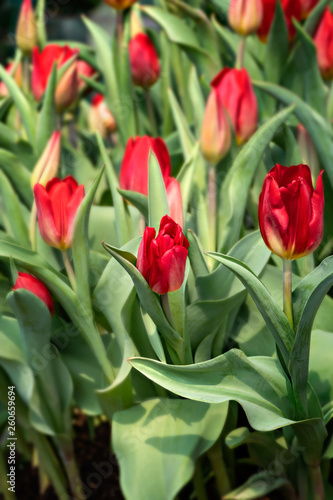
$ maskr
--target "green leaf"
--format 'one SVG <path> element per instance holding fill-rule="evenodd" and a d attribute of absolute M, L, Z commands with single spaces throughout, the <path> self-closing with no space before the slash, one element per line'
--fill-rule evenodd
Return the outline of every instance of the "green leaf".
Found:
<path fill-rule="evenodd" d="M 274 475 L 273 476 L 271 471 L 262 471 L 252 476 L 241 486 L 226 495 L 224 495 L 223 500 L 255 500 L 264 496 L 276 490 L 285 486 L 290 485 L 289 481 L 285 478 Z"/>
<path fill-rule="evenodd" d="M 307 130 L 312 140 L 331 183 L 333 187 L 333 152 L 332 129 L 329 123 L 325 121 L 321 115 L 298 97 L 296 94 L 284 88 L 277 85 L 264 82 L 253 82 L 256 87 L 271 95 L 280 101 L 287 105 L 294 104 L 295 106 L 294 113 Z"/>
<path fill-rule="evenodd" d="M 172 90 L 169 88 L 168 93 L 171 108 L 174 119 L 180 137 L 183 153 L 186 160 L 191 154 L 195 143 L 195 140 L 190 129 L 186 118 Z"/>
<path fill-rule="evenodd" d="M 206 261 L 205 255 L 203 250 L 199 238 L 190 229 L 187 233 L 187 238 L 190 244 L 188 251 L 188 255 L 190 260 L 192 269 L 195 276 L 197 278 L 200 276 L 205 276 L 209 275 L 209 268 Z"/>
<path fill-rule="evenodd" d="M 96 131 L 96 136 L 101 155 L 103 160 L 105 164 L 106 173 L 112 196 L 113 204 L 115 208 L 115 219 L 116 231 L 118 239 L 118 246 L 123 246 L 129 239 L 129 234 L 127 225 L 126 214 L 123 200 L 119 194 L 118 190 L 119 184 L 117 176 L 113 165 L 111 159 L 108 154 L 102 139 Z"/>
<path fill-rule="evenodd" d="M 276 83 L 279 82 L 286 64 L 286 60 L 288 56 L 289 49 L 288 32 L 284 14 L 280 0 L 276 4 L 274 20 L 270 29 L 265 54 L 265 58 L 264 67 L 265 75 L 269 81 Z"/>
<path fill-rule="evenodd" d="M 51 74 L 49 78 L 46 91 L 44 96 L 43 103 L 40 115 L 38 120 L 37 131 L 37 151 L 40 156 L 44 150 L 46 146 L 48 141 L 57 127 L 57 114 L 55 108 L 54 94 L 55 95 L 57 77 L 56 72 L 56 65 L 54 64 Z"/>
<path fill-rule="evenodd" d="M 150 379 L 167 389 L 185 398 L 211 403 L 219 403 L 235 399 L 244 409 L 251 425 L 254 429 L 264 431 L 272 430 L 293 423 L 293 407 L 290 383 L 283 373 L 277 361 L 273 358 L 259 357 L 248 358 L 240 351 L 235 348 L 226 353 L 211 360 L 193 365 L 181 366 L 166 365 L 157 361 L 141 358 L 134 358 L 129 360 L 132 366 Z"/>
<path fill-rule="evenodd" d="M 260 128 L 245 145 L 237 156 L 222 185 L 220 197 L 221 201 L 219 212 L 218 243 L 220 252 L 227 252 L 239 238 L 244 218 L 249 190 L 255 173 L 261 158 L 267 146 L 276 132 L 286 120 L 293 110 L 293 106 L 281 111 L 265 123 Z"/>
<path fill-rule="evenodd" d="M 327 293 L 333 285 L 333 256 L 326 259 L 313 271 L 300 282 L 293 293 L 293 302 L 294 326 L 296 333 L 296 337 L 290 357 L 290 362 L 289 367 L 297 395 L 305 409 L 307 405 L 307 387 L 311 333 L 314 319 L 321 304 Z"/>
<path fill-rule="evenodd" d="M 124 198 L 126 200 L 136 207 L 145 218 L 147 221 L 148 219 L 148 197 L 140 193 L 134 191 L 124 190 L 117 188 L 117 190 Z"/>
<path fill-rule="evenodd" d="M 20 196 L 28 207 L 30 208 L 33 200 L 33 196 L 31 188 L 30 181 L 31 173 L 23 165 L 14 154 L 4 149 L 0 149 L 0 167 L 4 172 L 11 182 L 13 186 L 17 191 Z"/>
<path fill-rule="evenodd" d="M 180 184 L 182 200 L 184 221 L 186 220 L 186 216 L 189 205 L 191 200 L 193 183 L 196 171 L 198 166 L 202 159 L 200 152 L 200 144 L 196 143 L 191 154 L 188 159 L 184 164 L 178 174 L 177 179 Z"/>
<path fill-rule="evenodd" d="M 307 33 L 311 36 L 313 36 L 320 20 L 321 20 L 323 14 L 326 7 L 330 2 L 330 0 L 320 0 L 311 12 L 309 16 L 306 20 L 304 26 L 305 29 Z"/>
<path fill-rule="evenodd" d="M 333 387 L 330 381 L 333 380 L 333 365 L 331 357 L 333 346 L 333 333 L 319 330 L 312 331 L 311 340 L 309 371 L 309 381 L 319 399 L 321 406 L 329 404 L 333 399 Z"/>
<path fill-rule="evenodd" d="M 148 190 L 149 223 L 149 227 L 154 227 L 157 235 L 159 230 L 161 220 L 165 215 L 169 215 L 169 207 L 162 171 L 157 158 L 151 149 L 149 157 L 149 164 L 148 169 L 149 173 Z"/>
<path fill-rule="evenodd" d="M 115 414 L 112 424 L 113 431 L 112 438 L 112 445 L 120 464 L 120 479 L 122 491 L 127 499 L 148 500 L 156 500 L 156 491 L 162 500 L 173 500 L 178 492 L 191 478 L 194 472 L 195 461 L 215 443 L 221 432 L 226 420 L 228 409 L 228 404 L 213 405 L 177 399 L 162 399 L 151 399 L 129 409 Z"/>
<path fill-rule="evenodd" d="M 7 228 L 7 232 L 13 236 L 15 240 L 20 242 L 22 246 L 30 247 L 30 244 L 28 230 L 22 212 L 22 207 L 12 186 L 8 179 L 2 171 L 0 171 L 0 194 L 4 207 L 6 219 L 4 223 Z"/>
<path fill-rule="evenodd" d="M 246 288 L 255 302 L 259 310 L 271 332 L 274 337 L 275 341 L 281 352 L 286 365 L 288 365 L 289 357 L 294 341 L 294 333 L 286 316 L 277 304 L 268 290 L 249 268 L 241 262 L 234 258 L 211 252 L 206 254 L 211 256 L 231 270 L 240 280 Z"/>
<path fill-rule="evenodd" d="M 3 66 L 0 66 L 0 80 L 2 80 L 8 89 L 11 96 L 19 112 L 26 132 L 30 142 L 34 149 L 35 145 L 36 135 L 35 133 L 36 129 L 36 119 L 35 110 L 32 108 L 24 95 L 17 85 L 15 81 L 9 73 L 5 69 Z"/>
<path fill-rule="evenodd" d="M 77 288 L 77 295 L 79 300 L 88 313 L 92 318 L 92 310 L 90 294 L 89 273 L 89 254 L 88 233 L 88 229 L 90 210 L 97 189 L 105 169 L 101 169 L 90 189 L 81 203 L 77 211 L 74 222 L 73 231 L 73 237 L 72 250 Z"/>

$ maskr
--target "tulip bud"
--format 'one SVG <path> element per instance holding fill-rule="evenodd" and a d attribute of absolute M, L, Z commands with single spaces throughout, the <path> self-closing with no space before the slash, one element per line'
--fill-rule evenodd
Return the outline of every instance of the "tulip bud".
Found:
<path fill-rule="evenodd" d="M 35 16 L 31 0 L 23 0 L 19 16 L 17 25 L 16 34 L 17 45 L 22 52 L 25 56 L 29 56 L 33 49 L 33 47 L 37 45 L 38 41 L 37 24 L 36 26 Z"/>
<path fill-rule="evenodd" d="M 319 0 L 301 0 L 301 6 L 302 12 L 301 17 L 302 19 L 306 19 L 315 6 L 317 5 Z"/>
<path fill-rule="evenodd" d="M 283 10 L 285 19 L 287 25 L 289 40 L 292 40 L 296 32 L 296 29 L 293 23 L 293 18 L 300 22 L 302 11 L 301 4 L 301 0 L 281 0 Z M 259 37 L 262 42 L 266 43 L 275 14 L 276 8 L 276 0 L 262 0 L 263 12 L 263 17 L 262 22 L 257 32 Z"/>
<path fill-rule="evenodd" d="M 97 94 L 93 97 L 89 121 L 91 130 L 93 131 L 97 130 L 102 137 L 104 137 L 108 134 L 114 133 L 117 129 L 117 125 L 113 115 L 106 105 L 103 94 Z"/>
<path fill-rule="evenodd" d="M 55 105 L 57 113 L 61 114 L 76 101 L 78 97 L 79 83 L 76 63 L 74 62 L 66 71 L 60 80 L 57 86 L 55 94 Z"/>
<path fill-rule="evenodd" d="M 228 18 L 230 26 L 239 34 L 243 36 L 246 36 L 253 33 L 257 31 L 257 30 L 261 24 L 263 17 L 263 11 L 262 0 L 231 0 L 228 13 Z"/>
<path fill-rule="evenodd" d="M 170 156 L 166 145 L 161 138 L 153 138 L 146 136 L 141 138 L 137 137 L 134 139 L 130 138 L 127 143 L 126 149 L 120 171 L 120 176 L 119 180 L 121 189 L 135 191 L 148 196 L 148 166 L 150 151 L 152 150 L 156 157 L 160 165 L 163 177 L 165 182 L 171 175 L 171 165 Z"/>
<path fill-rule="evenodd" d="M 226 115 L 225 109 L 219 97 L 219 93 L 213 88 L 208 99 L 205 111 L 201 135 L 201 146 L 202 152 L 205 158 L 210 164 L 214 165 L 224 158 L 230 148 L 231 142 L 231 133 L 228 119 Z"/>
<path fill-rule="evenodd" d="M 29 274 L 22 272 L 18 272 L 18 277 L 14 286 L 12 290 L 25 289 L 29 291 L 34 294 L 42 300 L 48 308 L 50 313 L 52 317 L 54 313 L 54 306 L 52 298 L 48 290 L 43 283 L 33 276 Z"/>
<path fill-rule="evenodd" d="M 138 252 L 137 267 L 151 287 L 152 291 L 161 295 L 178 290 L 181 286 L 184 280 L 187 255 L 188 255 L 189 242 L 183 234 L 181 228 L 173 219 L 166 215 L 162 219 L 160 225 L 159 232 L 155 240 L 156 232 L 154 228 L 146 227 Z"/>
<path fill-rule="evenodd" d="M 72 246 L 72 235 L 75 216 L 78 209 L 84 197 L 84 185 L 79 186 L 73 177 L 69 176 L 62 180 L 55 178 L 48 182 L 45 187 L 41 184 L 37 183 L 34 187 L 34 194 L 37 208 L 38 224 L 42 237 L 47 244 L 64 251 Z"/>
<path fill-rule="evenodd" d="M 32 189 L 38 182 L 45 187 L 48 181 L 57 175 L 59 167 L 61 148 L 61 132 L 55 131 L 46 146 L 32 173 L 31 179 L 31 183 Z"/>
<path fill-rule="evenodd" d="M 309 165 L 312 174 L 312 178 L 316 178 L 320 172 L 319 161 L 314 145 L 309 134 L 303 125 L 299 124 L 297 128 L 297 141 L 303 163 Z"/>
<path fill-rule="evenodd" d="M 258 120 L 258 108 L 257 101 L 250 78 L 245 68 L 240 69 L 242 70 L 225 68 L 217 75 L 211 83 L 211 87 L 216 90 L 218 103 L 222 103 L 228 113 L 235 132 L 236 142 L 240 146 L 251 137 L 257 128 Z M 211 108 L 214 106 L 210 104 Z"/>
<path fill-rule="evenodd" d="M 173 178 L 174 177 L 170 177 L 165 181 L 165 185 L 169 209 L 169 213 L 171 218 L 181 227 L 183 227 L 183 212 L 182 199 L 180 185 L 177 179 Z"/>
<path fill-rule="evenodd" d="M 328 7 L 326 7 L 324 14 L 315 33 L 314 40 L 317 50 L 317 59 L 319 68 L 322 75 L 325 79 L 329 80 L 333 80 L 333 35 L 332 37 L 333 29 L 333 15 Z"/>
<path fill-rule="evenodd" d="M 259 200 L 259 225 L 262 236 L 268 248 L 275 254 L 284 259 L 294 260 L 310 254 L 316 250 L 322 240 L 323 234 L 324 195 L 322 177 L 323 170 L 318 177 L 315 191 L 313 187 L 310 168 L 306 165 L 300 165 L 288 167 L 276 165 L 266 176 Z"/>
<path fill-rule="evenodd" d="M 16 63 L 9 63 L 11 64 L 7 65 L 5 69 L 7 73 L 9 73 L 14 79 L 17 85 L 21 88 L 22 86 L 22 67 L 21 63 L 18 64 L 14 73 L 13 72 L 15 64 Z M 0 97 L 6 97 L 10 94 L 9 93 L 8 89 L 3 81 L 0 81 Z"/>
<path fill-rule="evenodd" d="M 133 38 L 131 40 L 129 44 L 129 51 L 131 71 L 134 84 L 142 87 L 146 89 L 155 84 L 159 77 L 160 73 L 160 67 L 157 53 L 153 44 L 149 37 L 143 33 L 139 33 Z"/>
<path fill-rule="evenodd" d="M 106 4 L 113 8 L 117 10 L 124 10 L 129 7 L 131 6 L 139 0 L 103 0 Z"/>

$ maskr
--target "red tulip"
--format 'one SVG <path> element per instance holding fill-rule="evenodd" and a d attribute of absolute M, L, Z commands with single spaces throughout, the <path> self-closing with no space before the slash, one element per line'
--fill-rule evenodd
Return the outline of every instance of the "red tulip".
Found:
<path fill-rule="evenodd" d="M 96 94 L 93 98 L 91 102 L 92 106 L 90 116 L 90 126 L 92 130 L 97 130 L 103 138 L 106 134 L 110 134 L 116 131 L 117 127 L 114 116 L 106 105 L 104 97 L 102 94 Z"/>
<path fill-rule="evenodd" d="M 240 69 L 242 70 L 225 68 L 217 75 L 211 83 L 212 88 L 216 90 L 219 102 L 225 107 L 228 112 L 235 131 L 236 141 L 239 146 L 250 138 L 256 130 L 258 121 L 258 110 L 257 101 L 250 78 L 245 68 Z"/>
<path fill-rule="evenodd" d="M 173 219 L 166 215 L 162 219 L 160 225 L 159 232 L 155 240 L 156 232 L 154 228 L 146 227 L 138 252 L 137 267 L 155 293 L 164 294 L 178 290 L 184 281 L 186 261 L 188 253 L 189 242 L 183 234 L 181 228 Z"/>
<path fill-rule="evenodd" d="M 267 174 L 259 200 L 259 223 L 262 236 L 269 249 L 274 253 L 284 259 L 294 260 L 314 252 L 319 245 L 323 235 L 323 221 L 324 199 L 322 176 L 323 170 L 318 177 L 315 191 L 313 187 L 310 168 L 306 165 L 300 165 L 288 167 L 277 165 Z"/>
<path fill-rule="evenodd" d="M 292 19 L 294 18 L 299 21 L 301 20 L 302 10 L 301 4 L 301 0 L 282 0 L 282 6 L 284 13 L 286 23 L 288 28 L 289 40 L 293 38 L 296 32 L 296 28 L 294 27 Z M 261 25 L 258 30 L 257 33 L 262 42 L 266 42 L 268 37 L 271 26 L 274 18 L 276 7 L 276 0 L 262 0 L 263 6 L 263 19 Z"/>
<path fill-rule="evenodd" d="M 48 308 L 50 313 L 52 317 L 54 313 L 54 306 L 52 298 L 48 290 L 43 283 L 33 276 L 29 274 L 22 272 L 18 272 L 18 277 L 14 286 L 12 290 L 23 289 L 28 290 L 34 294 L 42 300 Z"/>
<path fill-rule="evenodd" d="M 18 64 L 14 74 L 13 72 L 14 68 L 14 63 L 11 63 L 7 65 L 5 69 L 7 73 L 9 73 L 14 79 L 17 85 L 21 88 L 22 86 L 22 67 L 21 63 Z M 10 94 L 7 87 L 3 81 L 0 81 L 0 97 L 6 97 Z"/>
<path fill-rule="evenodd" d="M 140 86 L 144 88 L 148 88 L 155 84 L 159 77 L 160 73 L 160 67 L 157 53 L 153 44 L 149 37 L 145 33 L 140 33 L 130 40 L 129 47 L 130 62 L 132 78 L 135 85 Z"/>
<path fill-rule="evenodd" d="M 333 79 L 333 15 L 328 7 L 326 7 L 324 14 L 321 20 L 314 37 L 314 42 L 316 46 L 317 50 L 317 59 L 320 71 L 323 77 L 330 80 Z"/>
<path fill-rule="evenodd" d="M 262 0 L 231 0 L 228 12 L 228 18 L 230 26 L 239 34 L 243 36 L 246 36 L 257 31 L 257 30 L 261 24 L 263 16 L 263 11 Z"/>
<path fill-rule="evenodd" d="M 67 46 L 62 47 L 55 44 L 47 45 L 40 53 L 38 47 L 34 47 L 32 54 L 32 91 L 36 100 L 39 101 L 41 100 L 47 87 L 48 81 L 51 74 L 53 65 L 57 62 L 57 69 L 61 68 L 67 61 L 76 56 L 77 57 L 79 53 L 78 49 L 72 49 Z M 72 104 L 76 100 L 78 95 L 79 83 L 77 69 L 77 61 L 74 61 L 66 71 L 57 86 L 55 96 L 55 100 L 57 111 L 61 112 Z"/>
<path fill-rule="evenodd" d="M 138 1 L 139 0 L 104 0 L 105 3 L 110 6 L 117 10 L 123 10 L 129 7 Z"/>
<path fill-rule="evenodd" d="M 182 199 L 180 185 L 177 179 L 173 178 L 174 177 L 169 177 L 165 182 L 166 191 L 169 208 L 169 213 L 171 218 L 179 225 L 183 228 L 183 212 Z"/>
<path fill-rule="evenodd" d="M 47 144 L 43 152 L 35 166 L 32 173 L 31 178 L 31 187 L 34 188 L 35 184 L 39 183 L 45 186 L 47 182 L 56 176 L 60 165 L 61 145 L 61 132 L 55 131 L 52 135 Z"/>
<path fill-rule="evenodd" d="M 76 213 L 84 197 L 84 185 L 78 185 L 73 177 L 69 176 L 62 180 L 55 178 L 48 182 L 46 187 L 38 183 L 34 188 L 34 192 L 37 210 L 39 228 L 44 241 L 49 245 L 62 250 L 70 248 L 72 244 L 72 238 L 73 226 Z"/>
<path fill-rule="evenodd" d="M 317 5 L 319 0 L 301 0 L 302 15 L 302 19 L 303 19 L 307 18 L 310 13 L 316 5 Z"/>
<path fill-rule="evenodd" d="M 20 11 L 16 31 L 16 37 L 17 45 L 24 55 L 29 56 L 34 47 L 38 42 L 38 38 L 37 27 L 35 19 L 35 15 L 33 7 L 31 0 L 23 0 Z"/>
<path fill-rule="evenodd" d="M 127 143 L 125 153 L 120 171 L 120 188 L 124 190 L 129 190 L 138 192 L 148 196 L 148 162 L 151 149 L 155 155 L 160 165 L 164 181 L 171 176 L 171 165 L 170 156 L 166 145 L 161 138 L 153 138 L 145 136 L 141 138 L 137 137 L 134 139 L 130 138 Z"/>

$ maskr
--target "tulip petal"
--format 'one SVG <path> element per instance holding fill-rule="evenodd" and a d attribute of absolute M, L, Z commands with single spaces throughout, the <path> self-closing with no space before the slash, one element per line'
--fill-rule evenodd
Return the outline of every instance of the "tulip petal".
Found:
<path fill-rule="evenodd" d="M 308 253 L 313 252 L 319 245 L 322 239 L 324 229 L 323 224 L 324 202 L 324 191 L 322 177 L 323 172 L 322 170 L 317 180 L 316 187 L 311 200 L 311 220 L 309 226 L 309 230 Z"/>
<path fill-rule="evenodd" d="M 165 253 L 161 259 L 161 266 L 163 273 L 167 278 L 168 284 L 168 291 L 171 292 L 178 290 L 181 286 L 184 280 L 185 271 L 187 255 L 188 255 L 188 250 L 181 246 L 175 246 L 170 250 Z"/>
<path fill-rule="evenodd" d="M 58 248 L 61 240 L 61 236 L 56 226 L 51 200 L 50 199 L 46 189 L 40 184 L 36 184 L 34 188 L 34 194 L 37 208 L 38 222 L 40 232 L 45 242 L 51 246 Z"/>
<path fill-rule="evenodd" d="M 179 182 L 175 178 L 171 177 L 166 180 L 165 184 L 170 216 L 176 223 L 183 227 L 183 211 L 181 191 Z"/>
<path fill-rule="evenodd" d="M 85 195 L 84 185 L 79 185 L 71 196 L 65 207 L 66 213 L 65 219 L 67 220 L 67 230 L 64 234 L 65 237 L 64 242 L 65 248 L 70 248 L 72 244 L 73 228 L 75 217 L 78 209 Z"/>
<path fill-rule="evenodd" d="M 137 262 L 136 266 L 140 272 L 145 278 L 148 282 L 149 275 L 150 259 L 150 249 L 152 242 L 155 238 L 156 230 L 151 227 L 146 227 L 138 250 Z"/>
<path fill-rule="evenodd" d="M 288 187 L 288 185 L 299 178 L 301 178 L 306 181 L 306 182 L 313 193 L 313 187 L 311 173 L 310 169 L 307 165 L 302 164 L 296 165 L 288 167 L 284 167 L 285 169 L 282 175 L 280 182 L 278 182 L 280 187 L 285 186 L 283 187 Z"/>

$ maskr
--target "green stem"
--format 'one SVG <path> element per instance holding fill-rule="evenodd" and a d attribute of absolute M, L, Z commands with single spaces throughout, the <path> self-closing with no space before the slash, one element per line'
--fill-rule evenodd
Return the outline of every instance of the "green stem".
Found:
<path fill-rule="evenodd" d="M 158 134 L 158 133 L 156 121 L 154 109 L 152 100 L 151 95 L 148 89 L 145 90 L 145 95 L 147 111 L 150 123 L 152 135 L 157 138 Z"/>
<path fill-rule="evenodd" d="M 69 438 L 58 437 L 58 442 L 59 450 L 67 475 L 72 493 L 75 500 L 86 500 L 85 494 L 83 493 L 82 486 L 82 482 L 80 476 L 79 470 L 77 465 L 75 457 L 72 443 Z"/>
<path fill-rule="evenodd" d="M 161 302 L 164 313 L 171 326 L 176 330 L 177 330 L 172 314 L 168 297 L 168 293 L 161 295 Z"/>
<path fill-rule="evenodd" d="M 310 466 L 308 468 L 313 491 L 313 500 L 325 500 L 325 493 L 322 475 L 320 465 L 318 465 L 314 467 Z"/>
<path fill-rule="evenodd" d="M 35 251 L 37 250 L 36 229 L 37 227 L 37 210 L 36 203 L 34 200 L 32 207 L 30 217 L 29 234 L 31 245 L 32 250 Z"/>
<path fill-rule="evenodd" d="M 24 57 L 23 60 L 23 89 L 25 94 L 28 95 L 30 91 L 30 69 L 29 67 L 30 63 L 30 59 L 26 57 Z"/>
<path fill-rule="evenodd" d="M 239 44 L 236 61 L 235 66 L 236 69 L 242 69 L 244 62 L 245 49 L 246 41 L 246 37 L 242 37 Z"/>
<path fill-rule="evenodd" d="M 216 478 L 218 489 L 220 496 L 223 496 L 231 490 L 231 486 L 226 467 L 223 457 L 221 444 L 220 440 L 217 440 L 213 447 L 208 450 L 207 454 L 209 459 L 212 466 L 213 471 Z"/>
<path fill-rule="evenodd" d="M 209 229 L 210 245 L 211 251 L 216 251 L 216 202 L 217 198 L 216 181 L 216 168 L 213 164 L 209 167 L 208 180 L 208 194 L 209 192 L 208 199 L 208 221 Z"/>
<path fill-rule="evenodd" d="M 75 293 L 77 292 L 77 285 L 74 271 L 69 258 L 68 251 L 66 250 L 65 249 L 62 253 L 64 263 L 67 273 L 69 279 L 72 287 Z"/>
<path fill-rule="evenodd" d="M 116 12 L 116 27 L 117 35 L 118 49 L 121 54 L 123 37 L 124 25 L 124 12 L 120 10 Z"/>
<path fill-rule="evenodd" d="M 283 294 L 284 312 L 293 329 L 293 322 L 292 299 L 292 260 L 283 259 Z"/>
<path fill-rule="evenodd" d="M 201 465 L 199 459 L 196 463 L 195 472 L 192 480 L 194 485 L 197 500 L 208 500 L 207 494 L 206 492 L 204 479 L 202 474 Z"/>
<path fill-rule="evenodd" d="M 169 346 L 168 342 L 166 342 L 166 345 L 173 363 L 176 364 L 186 364 L 185 359 L 185 347 L 184 342 L 179 343 L 178 347 Z M 177 331 L 177 328 L 173 318 L 167 293 L 160 296 L 161 298 L 161 303 L 165 316 L 173 329 Z"/>

